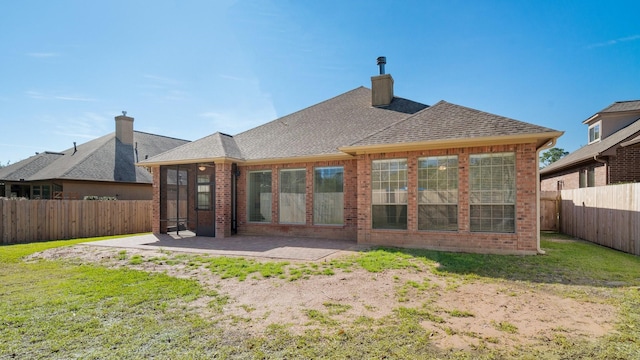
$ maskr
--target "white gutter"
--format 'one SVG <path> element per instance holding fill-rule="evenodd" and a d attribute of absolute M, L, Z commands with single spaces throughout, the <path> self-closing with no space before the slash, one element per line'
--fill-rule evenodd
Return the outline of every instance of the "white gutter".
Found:
<path fill-rule="evenodd" d="M 609 168 L 608 164 L 606 160 L 599 159 L 600 153 L 597 154 L 592 158 L 597 162 L 601 163 L 606 166 L 605 167 L 606 184 L 610 184 Z"/>
<path fill-rule="evenodd" d="M 545 255 L 545 251 L 542 250 L 540 246 L 540 194 L 541 190 L 540 179 L 540 169 L 539 164 L 536 168 L 536 178 L 537 180 L 536 191 L 537 221 L 536 220 L 537 226 L 537 231 L 536 235 L 537 239 L 537 253 L 541 255 Z M 540 160 L 540 152 L 547 149 L 551 148 L 555 146 L 558 138 L 553 138 L 550 142 L 544 145 L 537 149 L 536 154 L 536 159 Z"/>

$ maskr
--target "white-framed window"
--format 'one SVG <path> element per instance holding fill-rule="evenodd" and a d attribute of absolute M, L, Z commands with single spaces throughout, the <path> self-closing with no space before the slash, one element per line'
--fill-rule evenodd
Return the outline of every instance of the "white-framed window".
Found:
<path fill-rule="evenodd" d="M 318 167 L 314 169 L 314 187 L 313 214 L 314 224 L 335 225 L 340 225 L 344 224 L 344 191 L 343 193 L 344 169 L 341 165 L 334 167 Z"/>
<path fill-rule="evenodd" d="M 595 185 L 595 170 L 594 166 L 589 168 L 584 168 L 579 170 L 579 188 L 594 187 Z"/>
<path fill-rule="evenodd" d="M 264 222 L 269 223 L 272 219 L 272 172 L 269 170 L 265 170 L 261 171 L 252 171 L 248 173 L 248 196 L 247 200 L 248 218 L 248 222 Z"/>
<path fill-rule="evenodd" d="M 448 156 L 426 157 L 418 159 L 418 230 L 426 230 L 458 231 L 458 156 L 453 156 Z"/>
<path fill-rule="evenodd" d="M 515 232 L 515 205 L 516 195 L 515 172 L 515 153 L 509 152 L 507 153 L 497 153 L 475 154 L 470 155 L 469 173 L 470 177 L 470 229 L 474 232 L 503 232 L 510 233 Z"/>
<path fill-rule="evenodd" d="M 587 169 L 587 187 L 595 187 L 595 168 L 593 167 L 591 167 Z"/>
<path fill-rule="evenodd" d="M 601 139 L 601 125 L 599 121 L 598 123 L 594 124 L 589 127 L 589 143 L 591 143 L 597 141 Z"/>
<path fill-rule="evenodd" d="M 371 173 L 372 181 L 372 227 L 375 229 L 407 229 L 407 159 L 391 159 L 389 160 L 373 160 Z"/>
<path fill-rule="evenodd" d="M 279 222 L 287 224 L 306 224 L 306 169 L 284 169 L 280 170 L 279 193 Z"/>

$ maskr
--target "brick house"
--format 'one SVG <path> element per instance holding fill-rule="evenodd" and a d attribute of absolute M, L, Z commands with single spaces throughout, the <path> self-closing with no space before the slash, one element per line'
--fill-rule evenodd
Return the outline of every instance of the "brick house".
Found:
<path fill-rule="evenodd" d="M 31 199 L 81 199 L 87 196 L 113 197 L 123 200 L 149 200 L 153 199 L 152 182 L 152 175 L 145 167 L 135 167 L 135 162 L 161 153 L 189 142 L 188 141 L 133 130 L 134 118 L 121 115 L 115 117 L 115 132 L 81 144 L 77 144 L 66 150 L 59 152 L 46 151 L 0 169 L 0 197 L 23 197 Z"/>
<path fill-rule="evenodd" d="M 307 108 L 233 136 L 216 133 L 140 162 L 144 166 L 151 167 L 154 179 L 154 234 L 187 228 L 203 236 L 229 237 L 234 234 L 247 235 L 292 236 L 354 240 L 358 243 L 484 253 L 532 254 L 539 252 L 538 209 L 538 151 L 555 143 L 561 132 L 441 101 L 432 106 L 394 96 L 392 76 L 381 71 L 381 75 L 372 77 L 372 89 L 360 87 Z"/>
<path fill-rule="evenodd" d="M 588 144 L 540 170 L 540 182 L 541 190 L 548 191 L 598 186 L 619 183 L 640 181 L 640 100 L 615 102 L 582 122 L 588 127 Z"/>

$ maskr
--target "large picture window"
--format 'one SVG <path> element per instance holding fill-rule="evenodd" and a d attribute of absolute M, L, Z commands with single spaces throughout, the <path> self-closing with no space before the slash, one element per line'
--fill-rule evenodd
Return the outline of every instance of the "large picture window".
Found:
<path fill-rule="evenodd" d="M 279 185 L 280 189 L 279 196 L 279 223 L 302 224 L 306 223 L 306 169 L 287 169 L 280 171 L 280 180 Z"/>
<path fill-rule="evenodd" d="M 272 171 L 254 171 L 248 173 L 249 180 L 248 181 L 248 216 L 250 222 L 271 222 L 272 218 L 272 214 L 271 210 L 272 204 Z"/>
<path fill-rule="evenodd" d="M 440 156 L 438 157 L 427 157 L 418 159 L 418 230 L 433 230 L 458 231 L 458 160 L 457 156 Z"/>
<path fill-rule="evenodd" d="M 470 155 L 470 230 L 476 232 L 515 232 L 515 195 L 516 191 L 515 178 L 515 153 L 492 153 L 485 154 Z"/>
<path fill-rule="evenodd" d="M 372 169 L 371 173 L 372 181 L 372 227 L 375 229 L 407 229 L 407 159 L 393 159 L 391 160 L 374 160 L 372 163 Z"/>
<path fill-rule="evenodd" d="M 314 224 L 341 225 L 344 223 L 344 200 L 343 185 L 344 171 L 343 167 L 323 167 L 314 169 L 314 189 L 313 212 Z"/>

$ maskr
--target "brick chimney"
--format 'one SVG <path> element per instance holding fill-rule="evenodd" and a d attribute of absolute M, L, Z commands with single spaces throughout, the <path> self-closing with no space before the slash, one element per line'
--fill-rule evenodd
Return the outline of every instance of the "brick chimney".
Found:
<path fill-rule="evenodd" d="M 377 63 L 380 69 L 380 75 L 371 77 L 372 87 L 372 106 L 377 107 L 382 107 L 390 105 L 394 96 L 393 91 L 393 79 L 390 74 L 385 74 L 386 57 L 382 56 L 377 58 Z"/>
<path fill-rule="evenodd" d="M 123 111 L 123 115 L 117 116 L 115 117 L 116 127 L 116 137 L 121 143 L 126 144 L 133 145 L 133 124 L 134 118 L 126 116 L 126 111 Z"/>

